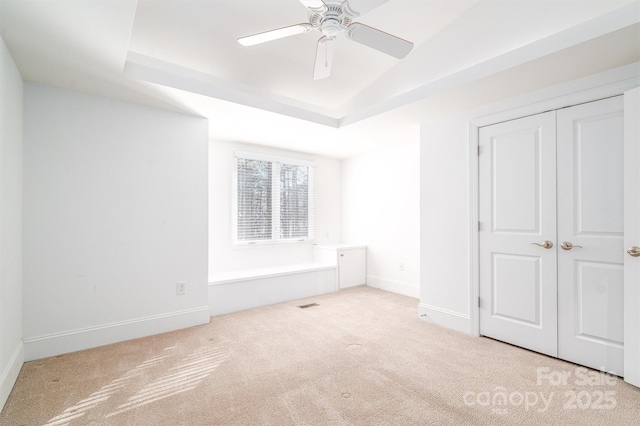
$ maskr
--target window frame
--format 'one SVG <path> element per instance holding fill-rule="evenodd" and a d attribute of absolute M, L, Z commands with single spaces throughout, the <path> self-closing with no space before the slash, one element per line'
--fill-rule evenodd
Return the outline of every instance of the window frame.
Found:
<path fill-rule="evenodd" d="M 262 246 L 290 244 L 312 244 L 316 242 L 315 231 L 315 165 L 313 161 L 288 157 L 244 151 L 235 151 L 233 156 L 232 197 L 231 213 L 232 225 L 232 239 L 233 245 L 239 247 Z M 272 238 L 257 240 L 238 240 L 238 159 L 264 161 L 272 163 L 271 209 L 272 231 Z M 307 236 L 288 239 L 279 238 L 280 233 L 279 224 L 281 209 L 273 207 L 280 205 L 280 164 L 308 167 L 308 225 L 309 231 Z"/>

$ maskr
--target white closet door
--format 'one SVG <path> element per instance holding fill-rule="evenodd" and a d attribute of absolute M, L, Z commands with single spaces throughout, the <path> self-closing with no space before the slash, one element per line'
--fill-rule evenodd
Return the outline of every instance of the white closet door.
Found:
<path fill-rule="evenodd" d="M 624 377 L 626 381 L 640 388 L 640 313 L 638 309 L 640 305 L 640 257 L 636 254 L 640 246 L 640 87 L 624 93 L 625 103 L 625 156 L 624 160 L 625 186 L 625 205 L 624 209 L 625 221 L 625 241 L 624 245 L 625 269 L 625 354 Z"/>
<path fill-rule="evenodd" d="M 563 359 L 623 376 L 624 292 L 623 240 L 624 234 L 624 175 L 623 171 L 624 145 L 623 99 L 622 96 L 563 109 L 557 112 L 558 149 L 557 153 L 558 247 L 558 356 Z"/>
<path fill-rule="evenodd" d="M 555 111 L 480 128 L 479 136 L 479 207 L 480 229 L 479 233 L 480 255 L 480 334 L 553 356 L 557 356 L 557 303 L 556 248 L 556 138 Z"/>

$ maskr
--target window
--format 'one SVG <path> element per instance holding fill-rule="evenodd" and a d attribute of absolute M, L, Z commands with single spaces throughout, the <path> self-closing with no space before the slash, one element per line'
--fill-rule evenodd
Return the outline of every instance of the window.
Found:
<path fill-rule="evenodd" d="M 268 242 L 305 241 L 313 239 L 314 217 L 313 167 L 310 162 L 236 152 L 236 188 L 235 237 L 237 242 L 253 244 Z"/>

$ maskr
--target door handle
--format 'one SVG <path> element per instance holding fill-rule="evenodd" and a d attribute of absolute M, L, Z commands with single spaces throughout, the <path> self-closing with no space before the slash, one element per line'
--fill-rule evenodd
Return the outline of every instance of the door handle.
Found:
<path fill-rule="evenodd" d="M 640 257 L 640 247 L 635 246 L 631 246 L 627 251 L 628 254 L 633 257 Z"/>
<path fill-rule="evenodd" d="M 583 248 L 583 247 L 578 245 L 574 245 L 570 242 L 566 241 L 561 243 L 561 248 L 568 251 L 569 250 L 570 250 L 573 248 Z"/>
<path fill-rule="evenodd" d="M 547 240 L 545 240 L 542 244 L 538 243 L 531 243 L 531 245 L 536 245 L 543 248 L 548 249 L 549 249 L 553 247 L 553 243 L 551 241 Z"/>

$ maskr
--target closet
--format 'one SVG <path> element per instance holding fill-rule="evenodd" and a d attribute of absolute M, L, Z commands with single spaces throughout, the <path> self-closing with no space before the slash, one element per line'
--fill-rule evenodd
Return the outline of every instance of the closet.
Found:
<path fill-rule="evenodd" d="M 589 367 L 623 375 L 624 355 L 624 192 L 624 139 L 623 96 L 618 96 L 479 128 L 479 220 L 480 334 Z"/>

